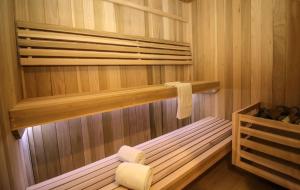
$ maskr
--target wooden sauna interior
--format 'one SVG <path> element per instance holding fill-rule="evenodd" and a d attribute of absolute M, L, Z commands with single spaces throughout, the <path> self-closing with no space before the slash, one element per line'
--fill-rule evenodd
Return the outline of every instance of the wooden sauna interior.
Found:
<path fill-rule="evenodd" d="M 257 102 L 262 102 L 268 106 L 279 105 L 300 106 L 300 0 L 104 0 L 0 0 L 0 104 L 0 190 L 23 190 L 30 186 L 87 165 L 116 153 L 123 144 L 134 146 L 168 133 L 206 117 L 211 116 L 232 120 L 232 113 Z M 24 43 L 31 38 L 29 33 L 34 29 L 37 35 L 40 29 L 52 32 L 49 28 L 55 29 L 58 35 L 64 35 L 63 30 L 89 34 L 106 33 L 114 38 L 132 40 L 140 44 L 166 44 L 173 52 L 172 47 L 183 48 L 174 55 L 155 55 L 157 59 L 138 52 L 135 61 L 131 62 L 128 57 L 106 61 L 85 61 L 84 56 L 79 59 L 65 61 L 59 58 L 59 51 L 50 56 L 54 61 L 45 61 L 42 54 L 52 48 L 49 44 L 40 53 Z M 78 107 L 78 113 L 68 117 L 68 109 L 81 104 L 74 99 L 68 106 L 59 107 L 59 97 L 64 101 L 66 97 L 87 98 L 101 92 L 123 92 L 122 89 L 141 90 L 142 85 L 147 90 L 149 85 L 154 85 L 153 95 L 160 85 L 172 81 L 193 81 L 193 88 L 205 81 L 210 81 L 209 85 L 217 89 L 193 94 L 193 112 L 190 118 L 179 120 L 176 117 L 177 102 L 173 92 L 161 98 L 144 100 L 144 104 L 127 103 L 124 99 L 121 106 L 95 111 L 85 111 Z M 185 189 L 282 189 L 279 186 L 231 165 L 230 153 L 189 185 Z M 31 112 L 18 102 L 30 100 L 46 100 L 45 112 L 38 109 Z M 17 122 L 17 117 L 32 118 L 27 123 Z M 24 110 L 16 117 L 8 112 L 15 110 Z M 116 101 L 108 97 L 112 104 Z M 144 48 L 137 47 L 140 52 Z"/>

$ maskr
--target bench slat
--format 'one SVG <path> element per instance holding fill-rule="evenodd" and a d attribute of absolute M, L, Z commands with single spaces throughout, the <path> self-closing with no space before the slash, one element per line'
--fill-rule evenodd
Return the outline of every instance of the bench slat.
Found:
<path fill-rule="evenodd" d="M 69 172 L 40 183 L 27 188 L 29 189 L 27 190 L 39 189 L 43 187 L 48 185 L 50 189 L 56 186 L 60 183 L 62 183 L 66 181 L 76 179 L 83 174 L 87 173 L 91 173 L 93 171 L 105 166 L 105 165 L 113 163 L 118 161 L 116 155 L 113 155 L 95 162 L 88 165 Z M 141 150 L 143 149 L 147 150 L 147 148 L 148 148 L 155 145 L 160 144 L 165 140 L 171 139 L 178 136 L 179 135 L 184 135 L 191 129 L 201 126 L 210 122 L 216 122 L 220 120 L 220 119 L 215 118 L 211 117 L 206 118 L 191 124 L 187 126 L 176 130 L 162 136 L 158 137 L 146 142 L 136 146 L 134 147 Z"/>
<path fill-rule="evenodd" d="M 201 137 L 206 134 L 215 130 L 219 127 L 227 123 L 225 121 L 218 123 L 214 123 L 215 125 L 212 124 L 207 126 L 209 127 L 204 129 L 206 130 L 202 131 L 193 132 L 193 134 L 191 134 L 187 135 L 182 138 L 175 141 L 171 143 L 166 146 L 159 148 L 160 152 L 155 151 L 148 154 L 152 157 L 147 158 L 146 163 L 147 164 L 154 161 L 159 159 L 160 158 L 181 148 L 185 145 L 189 143 L 198 142 Z"/>
<path fill-rule="evenodd" d="M 227 137 L 226 139 L 216 145 L 197 157 L 187 164 L 178 169 L 158 182 L 154 184 L 151 186 L 151 190 L 158 190 L 169 189 L 167 188 L 181 179 L 187 176 L 187 173 L 192 172 L 196 173 L 192 179 L 189 181 L 191 181 L 203 173 L 210 167 L 214 164 L 221 158 L 227 154 L 231 149 L 231 137 Z M 220 153 L 220 156 L 215 157 L 213 153 Z M 177 189 L 182 189 L 182 188 L 177 186 Z M 176 188 L 169 188 L 173 190 Z"/>
<path fill-rule="evenodd" d="M 154 175 L 153 183 L 151 189 L 162 185 L 166 183 L 165 179 L 172 174 L 182 170 L 186 165 L 190 165 L 196 161 L 200 157 L 205 161 L 205 155 L 213 150 L 218 151 L 212 148 L 219 146 L 220 143 L 223 142 L 231 136 L 231 123 L 225 120 L 211 117 L 209 117 L 179 129 L 136 146 L 137 149 L 143 150 L 146 154 L 146 164 L 150 165 L 153 169 Z M 115 154 L 111 156 L 70 172 L 27 188 L 29 190 L 42 189 L 71 189 L 75 190 L 84 189 L 117 189 L 121 190 L 127 188 L 120 187 L 114 183 L 115 173 L 117 166 L 121 163 Z"/>
<path fill-rule="evenodd" d="M 85 176 L 72 181 L 70 183 L 63 185 L 57 189 L 65 189 L 70 186 L 71 183 L 71 186 L 75 184 L 76 186 L 76 184 L 80 184 L 84 183 L 88 185 L 86 178 L 87 179 L 92 179 L 90 181 L 94 181 L 92 180 L 93 178 L 97 177 L 98 179 L 97 175 L 101 175 L 98 180 L 99 181 L 103 180 L 101 176 L 103 176 L 100 174 L 104 172 L 107 170 L 103 170 L 106 168 L 102 168 L 102 169 L 97 171 L 97 172 L 90 173 Z M 203 128 L 199 126 L 198 130 L 201 129 L 201 131 L 205 131 L 206 128 Z M 161 143 L 158 144 L 163 147 L 167 148 L 169 147 L 166 147 Z M 199 137 L 197 136 L 192 139 L 195 140 Z M 109 172 L 113 175 L 114 175 L 114 170 L 113 172 Z M 146 153 L 148 155 L 150 154 L 151 156 L 151 152 L 148 152 L 148 154 Z M 207 133 L 213 130 L 208 130 L 210 131 L 206 132 Z M 175 138 L 177 137 L 178 139 L 178 136 L 175 136 Z M 148 162 L 147 160 L 146 158 L 146 162 Z M 140 149 L 144 150 L 143 148 Z M 117 167 L 116 165 L 115 169 Z M 191 132 L 190 130 L 189 132 Z M 90 183 L 89 185 L 91 185 Z"/>
<path fill-rule="evenodd" d="M 212 140 L 219 139 L 220 141 L 224 139 L 229 135 L 225 136 L 223 134 L 230 134 L 227 132 L 231 132 L 231 128 L 227 126 L 227 129 L 222 131 L 221 132 L 217 134 L 212 135 L 212 136 L 200 145 L 192 148 L 197 150 L 191 150 L 191 151 L 188 155 L 186 152 L 182 152 L 181 155 L 174 156 L 173 158 L 164 163 L 164 165 L 161 169 L 154 168 L 154 176 L 153 183 L 155 183 L 159 181 L 164 177 L 168 175 L 192 160 L 200 154 L 206 151 L 214 145 L 208 143 Z M 96 189 L 100 189 L 102 186 L 100 178 L 98 184 L 94 184 L 89 187 L 85 188 L 91 190 Z M 221 133 L 223 136 L 223 139 L 220 139 L 220 134 Z M 114 182 L 114 178 L 113 177 L 112 183 Z"/>
<path fill-rule="evenodd" d="M 89 186 L 90 185 L 94 187 L 97 185 L 91 183 L 95 181 L 95 180 L 94 181 L 95 176 L 93 172 L 93 174 L 86 176 L 83 178 L 78 179 L 76 183 L 81 185 L 82 188 L 82 183 L 83 183 Z M 216 133 L 214 129 L 212 129 L 208 131 L 203 131 L 207 134 L 211 134 L 211 133 L 215 134 Z M 100 181 L 99 182 L 99 185 L 101 184 L 100 182 L 103 180 L 102 175 L 95 178 L 99 179 L 97 180 L 96 181 Z M 193 141 L 196 142 L 197 140 L 199 141 L 199 136 L 195 136 L 195 137 L 192 138 L 192 143 Z M 170 163 L 168 160 L 169 163 L 167 163 L 169 165 L 174 165 L 175 167 L 174 163 Z M 185 149 L 180 149 L 181 153 L 184 152 Z M 63 187 L 58 189 L 66 189 L 65 186 L 61 186 Z M 185 143 L 185 144 L 189 145 L 190 141 L 189 141 Z M 111 172 L 110 172 L 114 177 L 114 172 L 115 171 Z M 162 169 L 157 169 L 159 173 Z M 156 173 L 155 168 L 154 170 L 154 176 Z M 88 181 L 86 181 L 86 178 L 91 179 Z M 115 181 L 113 176 L 113 180 L 111 182 Z M 96 187 L 100 188 L 102 186 L 98 186 Z M 212 138 L 209 139 L 209 140 L 205 140 L 207 141 L 211 140 Z M 220 123 L 219 126 L 222 126 Z M 147 162 L 148 162 L 147 158 L 146 161 Z M 173 155 L 170 156 L 174 156 L 174 153 Z M 200 138 L 200 139 L 201 141 L 202 139 Z M 183 147 L 186 148 L 186 147 L 187 146 Z M 173 152 L 169 153 L 172 154 L 172 153 Z M 203 144 L 199 145 L 200 146 Z M 161 150 L 164 151 L 166 150 Z M 170 159 L 173 160 L 175 159 Z M 193 144 L 195 144 L 194 142 Z M 224 123 L 223 124 L 224 126 Z M 151 164 L 150 165 L 151 167 Z M 101 172 L 100 173 L 101 175 Z"/>

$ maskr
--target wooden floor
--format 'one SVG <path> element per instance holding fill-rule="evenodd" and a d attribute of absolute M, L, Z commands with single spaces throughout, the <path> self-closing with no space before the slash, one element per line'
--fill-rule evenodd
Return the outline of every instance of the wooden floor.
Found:
<path fill-rule="evenodd" d="M 231 165 L 231 155 L 228 155 L 211 168 L 205 173 L 198 178 L 187 187 L 186 186 L 185 190 L 252 190 L 254 189 L 259 190 L 261 189 L 266 190 L 285 190 L 283 188 L 263 179 L 242 170 Z"/>

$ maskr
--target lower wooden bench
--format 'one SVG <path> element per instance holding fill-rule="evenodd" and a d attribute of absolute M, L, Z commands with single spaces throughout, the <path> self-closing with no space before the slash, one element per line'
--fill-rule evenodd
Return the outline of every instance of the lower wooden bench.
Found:
<path fill-rule="evenodd" d="M 231 151 L 231 122 L 226 120 L 212 117 L 208 117 L 179 129 L 136 146 L 137 149 L 143 150 L 146 154 L 146 164 L 153 168 L 154 176 L 151 189 L 182 189 L 219 160 Z M 88 165 L 32 186 L 28 187 L 27 190 L 56 189 L 86 189 L 90 190 L 95 189 L 111 190 L 120 189 L 127 189 L 118 185 L 114 181 L 116 168 L 121 163 L 116 154 Z"/>

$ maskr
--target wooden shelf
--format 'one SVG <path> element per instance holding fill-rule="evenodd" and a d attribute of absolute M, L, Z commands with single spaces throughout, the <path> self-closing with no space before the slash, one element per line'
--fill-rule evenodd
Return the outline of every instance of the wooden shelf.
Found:
<path fill-rule="evenodd" d="M 111 111 L 111 110 L 124 108 L 153 102 L 178 96 L 177 95 L 176 87 L 167 87 L 163 85 L 150 85 L 152 86 L 147 86 L 123 89 L 111 91 L 105 91 L 95 94 L 84 94 L 65 96 L 56 96 L 26 99 L 18 103 L 14 108 L 10 110 L 10 116 L 12 131 L 28 127 L 77 117 L 85 115 L 90 115 L 95 113 Z M 203 81 L 201 82 L 192 82 L 193 93 L 195 93 L 218 90 L 220 86 L 219 81 Z"/>

